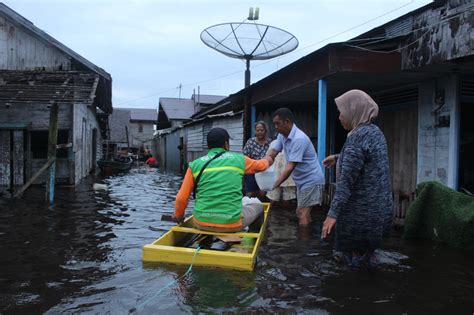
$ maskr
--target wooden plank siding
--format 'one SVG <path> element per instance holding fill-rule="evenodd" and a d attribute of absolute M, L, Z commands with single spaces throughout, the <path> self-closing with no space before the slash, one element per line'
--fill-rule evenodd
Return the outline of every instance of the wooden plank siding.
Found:
<path fill-rule="evenodd" d="M 48 44 L 42 40 L 23 31 L 16 25 L 4 17 L 0 17 L 0 47 L 0 68 L 8 70 L 24 70 L 28 69 L 33 70 L 71 70 L 71 63 L 68 57 L 56 48 Z"/>
<path fill-rule="evenodd" d="M 24 149 L 25 145 L 25 132 L 22 130 L 12 130 L 13 136 L 13 148 L 12 152 L 13 170 L 12 169 L 13 175 L 13 186 L 20 186 L 24 184 L 25 178 L 25 153 Z"/>
<path fill-rule="evenodd" d="M 202 123 L 200 123 L 195 125 L 184 128 L 187 129 L 187 151 L 190 152 L 194 152 L 198 151 L 199 152 L 203 151 L 203 145 L 202 147 L 203 139 L 203 127 Z"/>
<path fill-rule="evenodd" d="M 11 169 L 10 165 L 11 149 L 11 135 L 10 130 L 0 130 L 0 195 L 5 190 L 10 188 L 11 180 Z"/>
<path fill-rule="evenodd" d="M 212 121 L 212 128 L 218 127 L 223 128 L 227 130 L 231 138 L 229 142 L 230 146 L 230 151 L 237 152 L 242 152 L 243 147 L 242 142 L 243 144 L 243 120 L 242 122 L 243 115 L 239 114 L 232 117 L 226 117 L 218 119 Z"/>
<path fill-rule="evenodd" d="M 416 105 L 413 106 L 403 106 L 384 111 L 383 106 L 379 115 L 379 125 L 387 140 L 390 167 L 394 200 L 394 210 L 395 224 L 401 224 L 405 215 L 409 204 L 413 201 L 416 187 L 417 173 L 417 149 L 418 145 L 417 141 L 418 137 L 418 109 Z"/>

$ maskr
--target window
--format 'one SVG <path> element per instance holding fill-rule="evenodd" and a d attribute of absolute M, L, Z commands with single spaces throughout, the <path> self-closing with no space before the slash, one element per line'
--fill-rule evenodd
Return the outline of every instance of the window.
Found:
<path fill-rule="evenodd" d="M 31 150 L 33 159 L 46 159 L 48 150 L 48 137 L 49 131 L 33 131 L 30 133 L 31 139 Z M 63 144 L 68 143 L 69 130 L 58 130 L 57 144 Z M 68 147 L 63 149 L 57 149 L 57 158 L 68 158 Z"/>
<path fill-rule="evenodd" d="M 138 131 L 139 133 L 143 133 L 143 124 L 138 124 Z"/>

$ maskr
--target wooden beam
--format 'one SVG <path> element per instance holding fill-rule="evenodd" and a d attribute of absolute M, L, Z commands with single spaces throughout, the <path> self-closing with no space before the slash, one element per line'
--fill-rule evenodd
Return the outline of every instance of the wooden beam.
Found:
<path fill-rule="evenodd" d="M 56 145 L 56 149 L 62 149 L 72 147 L 72 143 L 66 143 L 64 144 L 60 144 Z"/>
<path fill-rule="evenodd" d="M 51 106 L 50 113 L 49 131 L 48 144 L 48 160 L 54 159 L 50 167 L 49 172 L 49 179 L 46 183 L 46 200 L 49 200 L 51 206 L 54 202 L 54 192 L 56 164 L 55 162 L 56 154 L 56 150 L 58 130 L 58 120 L 59 106 L 57 102 L 53 102 Z"/>
<path fill-rule="evenodd" d="M 96 95 L 96 91 L 99 81 L 99 76 L 96 76 L 96 77 L 91 90 L 90 91 L 89 100 L 90 98 L 91 103 L 93 102 Z"/>
<path fill-rule="evenodd" d="M 21 187 L 18 191 L 14 193 L 13 197 L 16 198 L 20 196 L 39 176 L 47 169 L 49 168 L 51 164 L 55 161 L 56 158 L 52 158 L 54 159 L 50 159 L 30 178 L 26 184 Z"/>
<path fill-rule="evenodd" d="M 126 135 L 127 145 L 127 152 L 131 151 L 130 150 L 129 134 L 128 126 L 125 126 Z"/>
<path fill-rule="evenodd" d="M 175 226 L 171 227 L 171 231 L 178 232 L 186 233 L 199 234 L 215 235 L 224 236 L 233 236 L 242 237 L 257 238 L 259 237 L 259 233 L 239 232 L 212 232 L 191 228 L 179 226 Z"/>

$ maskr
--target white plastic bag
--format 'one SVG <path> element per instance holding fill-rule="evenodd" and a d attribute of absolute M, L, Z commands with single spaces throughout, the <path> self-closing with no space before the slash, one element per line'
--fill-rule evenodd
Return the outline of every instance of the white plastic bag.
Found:
<path fill-rule="evenodd" d="M 244 196 L 242 199 L 242 203 L 243 205 L 254 204 L 260 204 L 262 203 L 258 198 L 254 197 L 250 197 Z"/>
<path fill-rule="evenodd" d="M 276 179 L 276 174 L 273 165 L 266 170 L 262 172 L 258 173 L 255 174 L 255 179 L 260 189 L 264 191 L 270 191 L 272 190 L 277 178 Z"/>

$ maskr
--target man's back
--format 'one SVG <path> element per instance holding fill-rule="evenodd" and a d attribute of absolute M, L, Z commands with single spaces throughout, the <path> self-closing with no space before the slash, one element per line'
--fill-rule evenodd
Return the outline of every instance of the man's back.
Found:
<path fill-rule="evenodd" d="M 197 221 L 218 224 L 227 224 L 236 222 L 240 220 L 242 205 L 242 179 L 245 169 L 245 164 L 244 155 L 230 152 L 226 152 L 210 162 L 202 173 L 196 188 L 196 199 L 193 213 Z M 189 164 L 195 184 L 200 171 L 208 161 L 220 152 L 225 150 L 221 148 L 210 149 L 207 155 L 193 161 Z"/>

